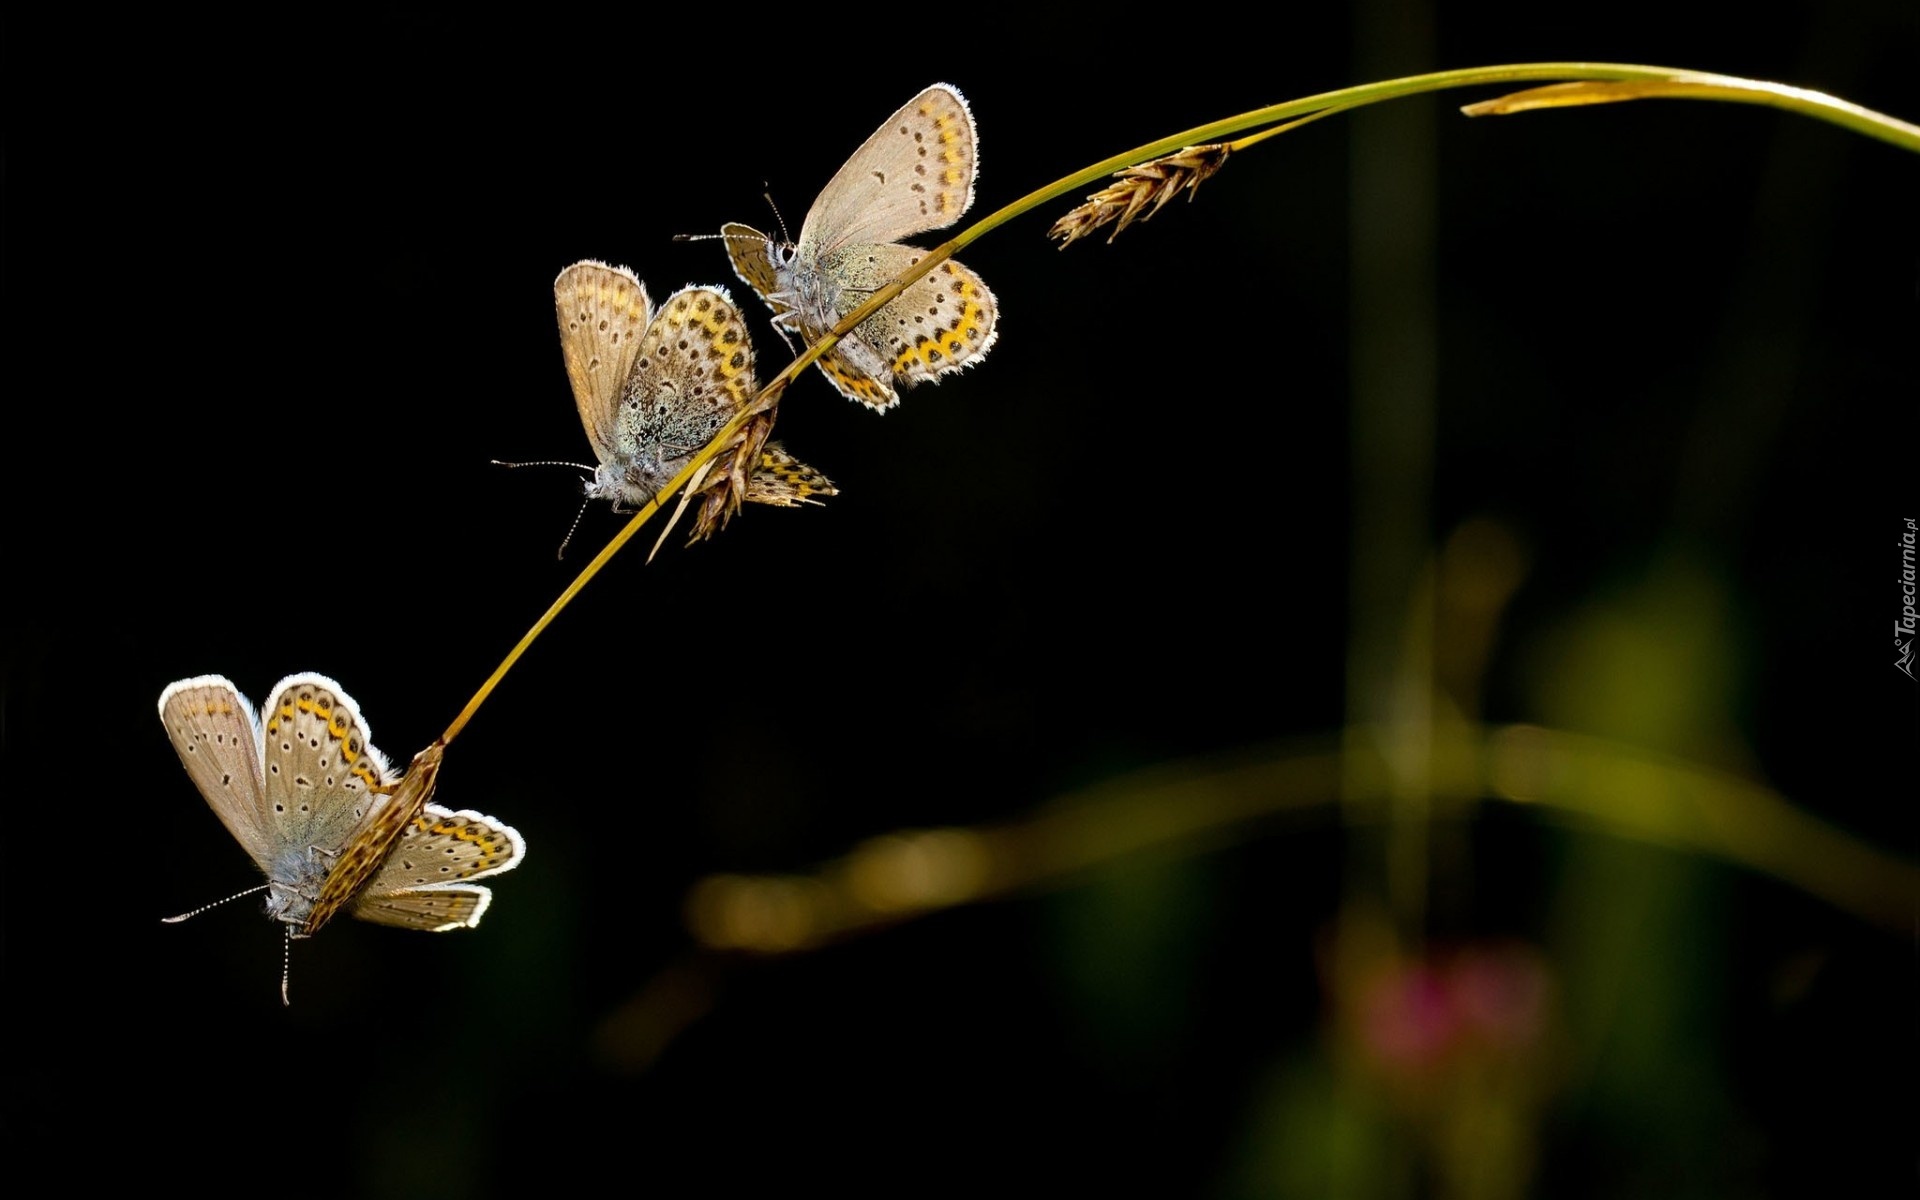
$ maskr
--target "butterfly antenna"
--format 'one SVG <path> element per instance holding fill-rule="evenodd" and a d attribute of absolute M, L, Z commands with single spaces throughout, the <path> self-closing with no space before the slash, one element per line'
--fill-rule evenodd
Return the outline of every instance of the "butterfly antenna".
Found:
<path fill-rule="evenodd" d="M 162 919 L 164 923 L 179 923 L 225 903 L 267 890 L 268 884 L 261 885 L 199 907 L 179 915 Z"/>
<path fill-rule="evenodd" d="M 535 466 L 555 466 L 572 468 L 592 473 L 596 468 L 585 464 L 548 460 L 524 462 L 508 462 L 501 460 L 489 460 L 494 465 L 498 465 L 512 469 L 517 468 Z"/>
<path fill-rule="evenodd" d="M 582 507 L 578 512 L 565 537 L 559 547 L 556 556 L 556 560 L 563 560 L 565 552 L 588 506 L 591 502 L 591 496 L 583 501 Z"/>
<path fill-rule="evenodd" d="M 792 239 L 784 221 L 783 215 L 778 208 L 771 194 L 770 185 L 763 184 L 763 197 L 772 211 L 776 221 L 780 228 L 783 242 L 791 243 Z"/>
<path fill-rule="evenodd" d="M 292 925 L 287 925 L 286 930 L 286 935 L 283 947 L 283 972 L 281 990 L 283 1007 L 290 1007 L 290 951 L 293 934 Z"/>
<path fill-rule="evenodd" d="M 736 235 L 730 235 L 723 232 L 715 234 L 690 234 L 684 233 L 674 234 L 671 240 L 678 242 L 689 242 L 705 240 L 729 240 Z M 772 198 L 770 190 L 763 190 L 763 196 L 770 208 L 781 231 L 782 240 L 787 242 L 791 241 L 783 216 Z M 770 185 L 763 181 L 763 189 L 769 189 Z"/>

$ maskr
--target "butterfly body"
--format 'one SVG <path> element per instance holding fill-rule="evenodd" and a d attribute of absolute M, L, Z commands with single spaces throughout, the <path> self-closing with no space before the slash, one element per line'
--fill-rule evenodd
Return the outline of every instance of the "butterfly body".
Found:
<path fill-rule="evenodd" d="M 310 937 L 308 926 L 313 920 L 329 865 L 325 860 L 326 851 L 314 846 L 299 848 L 290 846 L 261 868 L 269 880 L 263 908 L 268 918 L 291 926 L 295 937 Z"/>
<path fill-rule="evenodd" d="M 210 808 L 265 876 L 265 915 L 287 927 L 289 938 L 309 938 L 341 910 L 365 921 L 437 932 L 476 925 L 491 901 L 490 890 L 471 881 L 518 866 L 525 845 L 512 827 L 469 810 L 455 813 L 429 801 L 438 770 L 438 747 L 425 751 L 405 778 L 398 778 L 371 743 L 355 702 L 324 675 L 299 674 L 280 681 L 259 716 L 231 683 L 218 675 L 178 681 L 163 691 L 158 708 L 173 747 Z"/>
<path fill-rule="evenodd" d="M 952 225 L 972 205 L 977 133 L 969 110 L 957 89 L 938 83 L 907 103 L 859 148 L 816 199 L 795 242 L 779 242 L 744 224 L 730 223 L 721 230 L 737 275 L 764 298 L 779 328 L 798 332 L 809 347 L 928 253 L 899 239 Z M 997 301 L 976 272 L 949 258 L 912 283 L 816 361 L 842 394 L 882 411 L 898 403 L 898 391 L 979 361 L 997 340 Z"/>

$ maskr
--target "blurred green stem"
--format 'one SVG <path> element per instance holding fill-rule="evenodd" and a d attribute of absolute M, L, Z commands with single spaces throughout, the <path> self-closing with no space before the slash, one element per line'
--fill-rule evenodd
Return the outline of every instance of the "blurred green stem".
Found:
<path fill-rule="evenodd" d="M 806 874 L 708 877 L 693 888 L 687 908 L 694 934 L 708 948 L 764 953 L 799 951 L 931 912 L 1036 888 L 1070 886 L 1087 870 L 1142 853 L 1200 854 L 1265 835 L 1262 825 L 1285 813 L 1354 822 L 1388 820 L 1396 782 L 1389 749 L 1395 729 L 1355 727 L 1335 740 L 1304 743 L 1248 761 L 1169 764 L 1060 798 L 1026 819 L 996 826 L 889 832 Z M 1600 738 L 1528 725 L 1493 727 L 1463 725 L 1436 732 L 1431 748 L 1432 820 L 1468 821 L 1488 799 L 1528 806 L 1550 820 L 1723 861 L 1777 878 L 1867 922 L 1901 933 L 1909 931 L 1920 890 L 1920 868 L 1827 824 L 1761 784 L 1705 766 Z"/>

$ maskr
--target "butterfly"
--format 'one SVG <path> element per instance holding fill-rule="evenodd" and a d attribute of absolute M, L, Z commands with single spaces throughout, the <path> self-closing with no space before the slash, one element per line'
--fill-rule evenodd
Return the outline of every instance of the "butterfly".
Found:
<path fill-rule="evenodd" d="M 744 322 L 724 289 L 692 286 L 676 291 L 655 311 L 641 281 L 627 269 L 588 259 L 565 268 L 553 283 L 563 357 L 581 419 L 598 462 L 585 486 L 587 498 L 609 500 L 618 512 L 646 504 L 756 395 L 753 354 Z M 767 439 L 771 414 L 750 422 L 722 470 L 710 473 L 690 491 L 711 493 L 693 537 L 706 537 L 745 501 L 781 506 L 819 502 L 815 497 L 838 494 L 830 480 Z"/>
<path fill-rule="evenodd" d="M 898 242 L 903 238 L 952 225 L 971 207 L 976 169 L 976 129 L 965 99 L 950 85 L 936 83 L 907 103 L 861 145 L 829 182 L 808 211 L 796 243 L 778 242 L 742 223 L 729 223 L 721 228 L 736 274 L 769 304 L 777 328 L 797 330 L 810 347 L 873 294 L 919 261 L 927 252 Z M 978 274 L 950 258 L 914 282 L 815 362 L 845 396 L 883 412 L 898 403 L 897 391 L 969 365 L 984 357 L 997 338 L 997 302 Z"/>
<path fill-rule="evenodd" d="M 319 674 L 301 673 L 282 680 L 259 715 L 229 680 L 213 674 L 174 682 L 160 694 L 159 713 L 173 746 L 204 800 L 268 880 L 240 896 L 264 891 L 266 916 L 285 925 L 288 941 L 312 936 L 339 910 L 378 924 L 436 932 L 476 926 L 490 905 L 491 890 L 473 881 L 517 867 L 525 855 L 520 833 L 494 818 L 470 811 L 454 812 L 429 801 L 437 780 L 440 746 L 424 751 L 400 779 L 372 744 L 357 705 L 335 682 Z M 185 920 L 202 909 L 167 920 Z"/>

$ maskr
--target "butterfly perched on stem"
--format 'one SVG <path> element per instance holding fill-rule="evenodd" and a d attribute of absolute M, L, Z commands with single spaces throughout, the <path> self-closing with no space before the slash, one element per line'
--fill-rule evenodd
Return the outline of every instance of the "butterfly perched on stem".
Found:
<path fill-rule="evenodd" d="M 564 269 L 554 282 L 555 305 L 564 359 L 580 417 L 597 459 L 585 488 L 587 498 L 609 500 L 617 511 L 639 507 L 653 498 L 756 394 L 753 353 L 744 322 L 723 288 L 682 287 L 655 310 L 641 281 L 627 269 L 585 259 Z M 706 497 L 693 537 L 708 537 L 745 501 L 788 507 L 838 493 L 829 479 L 769 441 L 772 413 L 752 418 L 735 443 L 688 493 Z"/>
<path fill-rule="evenodd" d="M 796 242 L 779 242 L 744 224 L 730 223 L 721 228 L 736 274 L 768 303 L 778 328 L 796 330 L 810 347 L 876 292 L 919 261 L 926 253 L 899 240 L 954 224 L 973 202 L 977 133 L 965 99 L 950 85 L 936 83 L 908 102 L 861 145 L 829 182 L 809 209 Z M 998 308 L 995 297 L 975 272 L 949 258 L 915 281 L 815 362 L 841 394 L 883 412 L 898 403 L 898 391 L 978 362 L 996 341 Z"/>
<path fill-rule="evenodd" d="M 332 679 L 305 672 L 281 680 L 261 713 L 223 676 L 204 676 L 178 681 L 161 692 L 159 714 L 177 754 L 212 811 L 268 880 L 241 896 L 265 891 L 265 914 L 284 925 L 288 941 L 312 936 L 339 911 L 379 924 L 435 932 L 476 926 L 491 903 L 491 890 L 473 881 L 517 867 L 525 854 L 518 831 L 493 818 L 469 811 L 454 812 L 432 802 L 443 748 L 438 742 L 417 756 L 405 775 L 398 778 L 372 744 L 356 703 Z"/>

